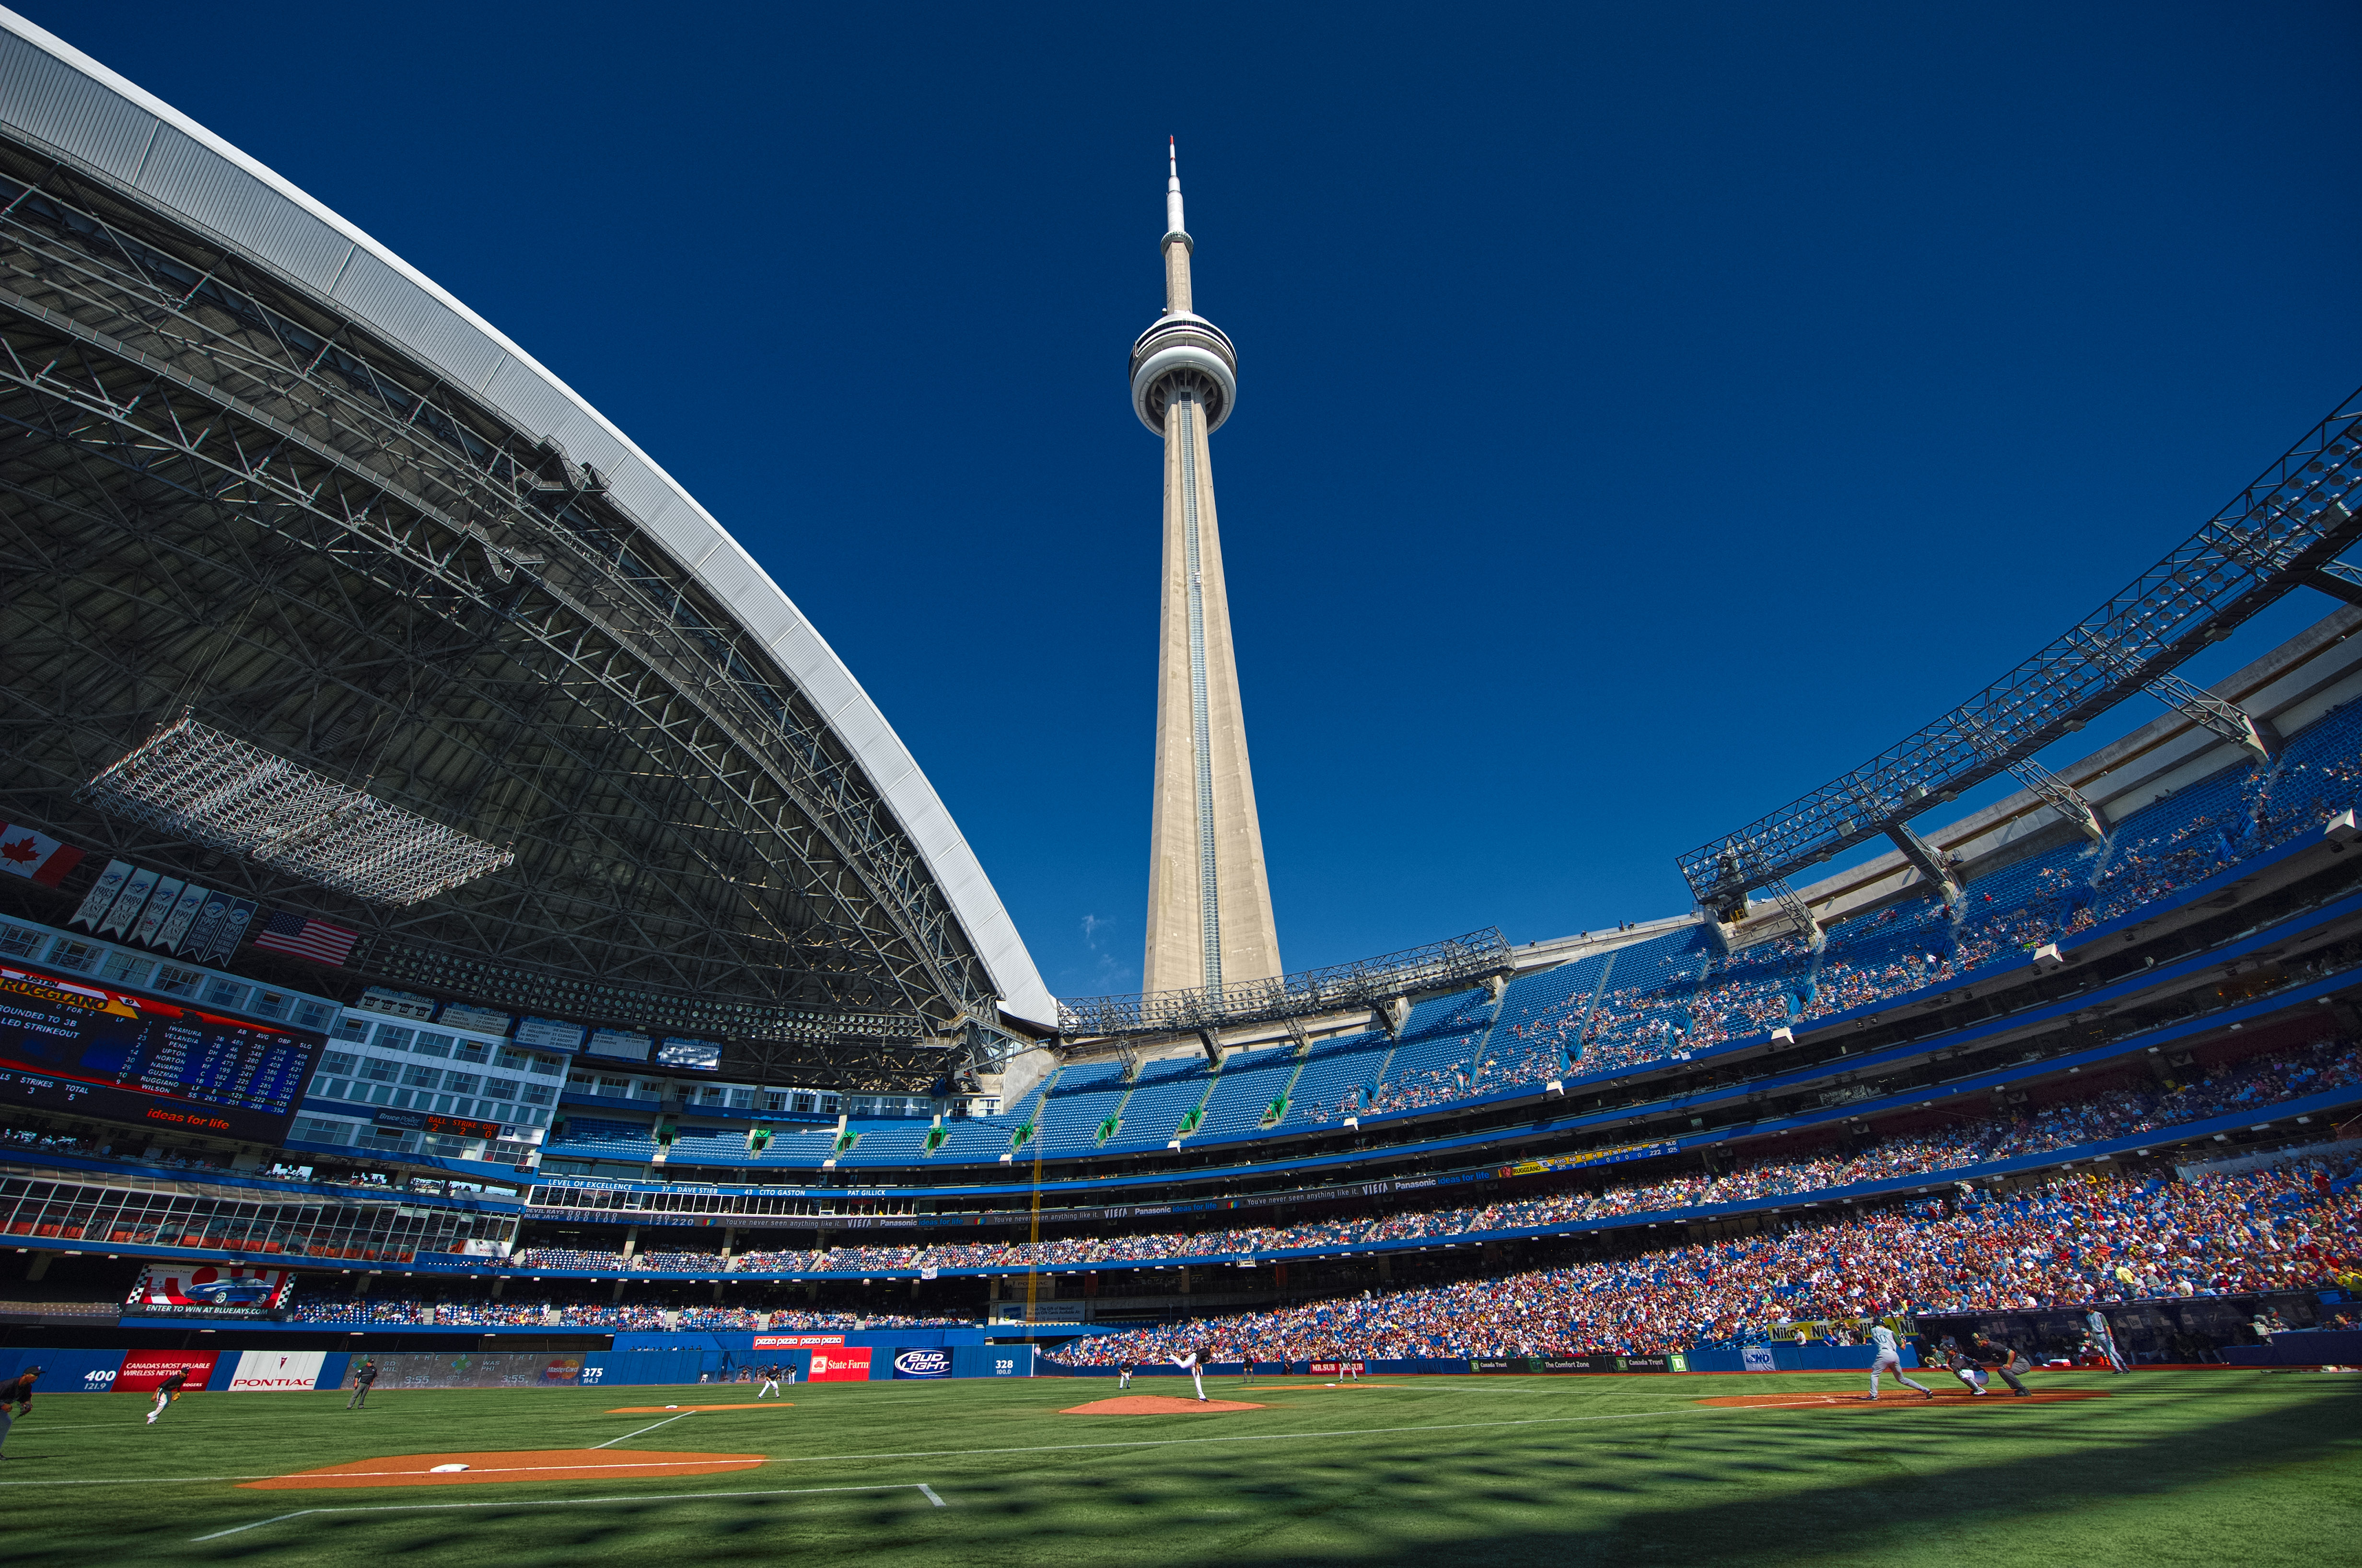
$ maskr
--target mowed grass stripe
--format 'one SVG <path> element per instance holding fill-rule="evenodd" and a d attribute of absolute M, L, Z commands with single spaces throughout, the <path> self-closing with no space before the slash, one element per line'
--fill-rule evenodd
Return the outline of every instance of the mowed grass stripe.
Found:
<path fill-rule="evenodd" d="M 488 1484 L 453 1509 L 337 1512 L 196 1544 L 191 1540 L 276 1516 L 259 1498 L 196 1470 L 278 1474 L 392 1453 L 547 1447 L 555 1434 L 629 1432 L 632 1420 L 607 1413 L 618 1390 L 397 1392 L 360 1412 L 320 1409 L 333 1396 L 219 1397 L 200 1413 L 37 1443 L 39 1414 L 12 1433 L 4 1483 L 90 1481 L 93 1486 L 10 1486 L 9 1563 L 63 1568 L 151 1551 L 172 1562 L 237 1562 L 246 1568 L 379 1568 L 394 1552 L 439 1568 L 539 1568 L 596 1556 L 603 1568 L 720 1568 L 795 1556 L 800 1568 L 1260 1568 L 1350 1562 L 1413 1568 L 1518 1562 L 1784 1564 L 1954 1568 L 1963 1551 L 2028 1565 L 2070 1560 L 2133 1565 L 2340 1559 L 2345 1521 L 2362 1515 L 2362 1407 L 2334 1380 L 2147 1374 L 2081 1381 L 2112 1398 L 1976 1413 L 1708 1408 L 1689 1402 L 1716 1393 L 1846 1392 L 1861 1379 L 1793 1374 L 1633 1380 L 1533 1379 L 1524 1393 L 1556 1406 L 1519 1419 L 1488 1397 L 1526 1380 L 1429 1382 L 1356 1398 L 1213 1418 L 1081 1418 L 1054 1412 L 1108 1384 L 1059 1381 L 801 1387 L 803 1408 L 728 1427 L 732 1412 L 705 1412 L 646 1441 L 698 1431 L 701 1445 L 759 1452 L 824 1485 L 918 1472 L 959 1506 L 944 1512 L 877 1492 L 733 1498 L 759 1470 L 688 1490 L 680 1481 Z M 576 1518 L 561 1505 L 591 1491 L 613 1499 Z"/>

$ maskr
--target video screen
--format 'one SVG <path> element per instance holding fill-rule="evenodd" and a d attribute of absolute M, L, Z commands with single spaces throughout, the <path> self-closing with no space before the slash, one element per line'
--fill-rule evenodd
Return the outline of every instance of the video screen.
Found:
<path fill-rule="evenodd" d="M 258 1022 L 29 969 L 0 966 L 0 1102 L 272 1143 L 281 1142 L 326 1041 L 321 1033 Z"/>

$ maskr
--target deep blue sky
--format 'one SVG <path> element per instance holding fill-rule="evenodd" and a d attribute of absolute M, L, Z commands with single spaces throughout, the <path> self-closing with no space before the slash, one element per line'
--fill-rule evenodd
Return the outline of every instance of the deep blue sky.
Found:
<path fill-rule="evenodd" d="M 1242 348 L 1242 400 L 1214 452 L 1240 662 L 1283 954 L 1291 967 L 1347 960 L 1496 922 L 1518 941 L 1686 909 L 1673 855 L 1816 785 L 1939 712 L 2063 629 L 2187 534 L 2361 380 L 2360 12 L 2349 4 L 2133 6 L 867 7 L 187 5 L 17 0 L 26 13 L 285 174 L 440 282 L 564 377 L 667 466 L 768 567 L 866 684 L 952 807 L 1058 993 L 1135 988 L 1145 899 L 1159 515 L 1158 447 L 1127 408 L 1124 353 L 1159 308 L 1164 138 L 1179 136 L 1201 306 Z M 2191 671 L 2211 679 L 2331 606 L 2303 595 Z M 2135 704 L 2085 744 L 2154 715 Z"/>

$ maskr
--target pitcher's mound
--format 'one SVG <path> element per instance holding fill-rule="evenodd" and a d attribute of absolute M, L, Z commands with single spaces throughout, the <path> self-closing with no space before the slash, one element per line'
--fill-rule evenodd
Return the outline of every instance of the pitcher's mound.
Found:
<path fill-rule="evenodd" d="M 1132 1395 L 1089 1402 L 1064 1409 L 1061 1414 L 1130 1415 L 1212 1413 L 1248 1410 L 1267 1408 L 1256 1403 L 1214 1400 L 1199 1401 L 1196 1398 Z"/>
<path fill-rule="evenodd" d="M 367 1459 L 305 1472 L 241 1484 L 244 1489 L 276 1490 L 465 1485 L 571 1480 L 612 1481 L 723 1473 L 760 1465 L 766 1455 L 586 1449 L 578 1450 L 425 1453 Z"/>
<path fill-rule="evenodd" d="M 2021 1399 L 2005 1392 L 1975 1397 L 1965 1392 L 1939 1392 L 1932 1401 L 1906 1389 L 1900 1394 L 1885 1393 L 1874 1402 L 1877 1407 L 1934 1407 L 2014 1406 L 2105 1398 L 2110 1395 L 2101 1390 L 2063 1388 L 2036 1390 Z M 1874 1403 L 1858 1395 L 1800 1392 L 1698 1398 L 1695 1402 L 1709 1407 L 1765 1408 L 1857 1408 Z"/>

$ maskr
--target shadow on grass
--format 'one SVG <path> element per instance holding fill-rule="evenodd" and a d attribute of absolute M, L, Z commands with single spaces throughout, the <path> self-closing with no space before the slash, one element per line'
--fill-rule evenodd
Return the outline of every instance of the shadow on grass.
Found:
<path fill-rule="evenodd" d="M 1437 1445 L 1414 1433 L 1220 1449 L 1129 1450 L 1023 1458 L 874 1462 L 871 1474 L 782 1463 L 762 1473 L 770 1486 L 930 1481 L 955 1505 L 937 1510 L 913 1492 L 313 1516 L 195 1547 L 189 1536 L 315 1501 L 254 1493 L 251 1512 L 121 1516 L 51 1549 L 36 1529 L 13 1540 L 15 1563 L 87 1565 L 102 1531 L 107 1556 L 312 1567 L 411 1562 L 530 1568 L 602 1564 L 895 1564 L 1265 1568 L 1350 1562 L 1388 1568 L 1711 1562 L 1739 1566 L 2008 1553 L 2039 1562 L 2133 1560 L 2144 1564 L 2295 1559 L 2331 1552 L 2362 1491 L 2350 1460 L 2362 1433 L 2362 1388 L 2321 1386 L 2258 1409 L 2253 1398 L 2145 1395 L 2081 1404 L 1965 1410 L 1680 1411 L 1617 1429 L 1511 1428 L 1481 1448 L 1457 1431 Z M 318 1496 L 318 1505 L 460 1501 L 380 1495 Z"/>

